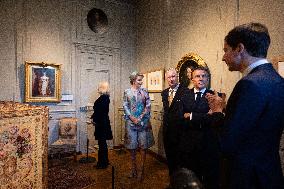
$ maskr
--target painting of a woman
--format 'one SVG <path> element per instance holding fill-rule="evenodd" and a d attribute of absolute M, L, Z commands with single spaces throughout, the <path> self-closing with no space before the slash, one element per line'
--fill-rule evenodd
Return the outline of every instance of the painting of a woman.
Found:
<path fill-rule="evenodd" d="M 33 97 L 40 96 L 53 96 L 54 94 L 54 79 L 55 73 L 54 69 L 40 68 L 33 68 L 33 77 L 32 82 L 33 80 L 32 95 Z"/>

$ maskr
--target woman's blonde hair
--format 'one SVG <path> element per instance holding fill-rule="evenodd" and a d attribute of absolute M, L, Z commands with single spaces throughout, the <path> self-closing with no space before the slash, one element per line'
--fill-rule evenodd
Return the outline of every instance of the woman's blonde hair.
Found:
<path fill-rule="evenodd" d="M 143 74 L 136 71 L 135 71 L 131 73 L 129 77 L 130 81 L 131 86 L 133 83 L 134 83 L 138 76 L 144 77 L 144 75 Z"/>
<path fill-rule="evenodd" d="M 102 82 L 100 82 L 98 86 L 98 93 L 102 95 L 102 94 L 106 94 L 109 95 L 109 86 L 108 82 L 104 81 Z"/>

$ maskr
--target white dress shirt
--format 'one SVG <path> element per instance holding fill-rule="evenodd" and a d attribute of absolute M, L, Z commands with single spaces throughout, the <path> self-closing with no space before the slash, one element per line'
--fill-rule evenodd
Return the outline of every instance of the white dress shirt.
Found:
<path fill-rule="evenodd" d="M 172 89 L 173 88 L 169 88 L 169 91 L 168 96 L 172 95 L 171 94 L 172 91 L 173 93 L 173 98 L 174 98 L 179 86 L 179 85 L 180 84 L 176 85 L 176 87 Z"/>
<path fill-rule="evenodd" d="M 250 73 L 253 69 L 263 64 L 269 63 L 268 62 L 268 60 L 266 59 L 261 59 L 251 64 L 245 69 L 243 73 L 243 77 Z"/>

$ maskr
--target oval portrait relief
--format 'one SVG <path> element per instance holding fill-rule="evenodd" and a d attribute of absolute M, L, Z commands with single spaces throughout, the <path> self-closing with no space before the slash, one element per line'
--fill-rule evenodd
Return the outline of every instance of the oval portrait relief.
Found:
<path fill-rule="evenodd" d="M 107 15 L 100 9 L 99 9 L 94 8 L 90 10 L 87 15 L 87 22 L 90 29 L 96 33 L 97 33 L 101 34 L 106 32 L 108 27 L 108 22 Z"/>

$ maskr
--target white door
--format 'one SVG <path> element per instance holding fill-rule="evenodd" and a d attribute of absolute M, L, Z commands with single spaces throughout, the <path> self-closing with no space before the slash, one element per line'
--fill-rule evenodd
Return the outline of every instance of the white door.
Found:
<path fill-rule="evenodd" d="M 77 49 L 77 54 L 78 74 L 77 72 L 79 81 L 77 82 L 79 87 L 78 92 L 78 105 L 80 109 L 78 116 L 79 120 L 79 138 L 78 136 L 79 144 L 79 150 L 85 153 L 87 148 L 87 139 L 89 139 L 89 152 L 94 152 L 94 147 L 97 143 L 94 137 L 94 127 L 91 123 L 91 119 L 90 118 L 93 112 L 93 106 L 94 102 L 99 96 L 97 90 L 99 82 L 104 81 L 109 82 L 111 94 L 110 95 L 110 110 L 109 114 L 110 118 L 110 122 L 113 130 L 114 117 L 113 92 L 113 77 L 112 75 L 113 59 L 111 54 L 102 53 L 88 50 L 84 49 Z"/>

